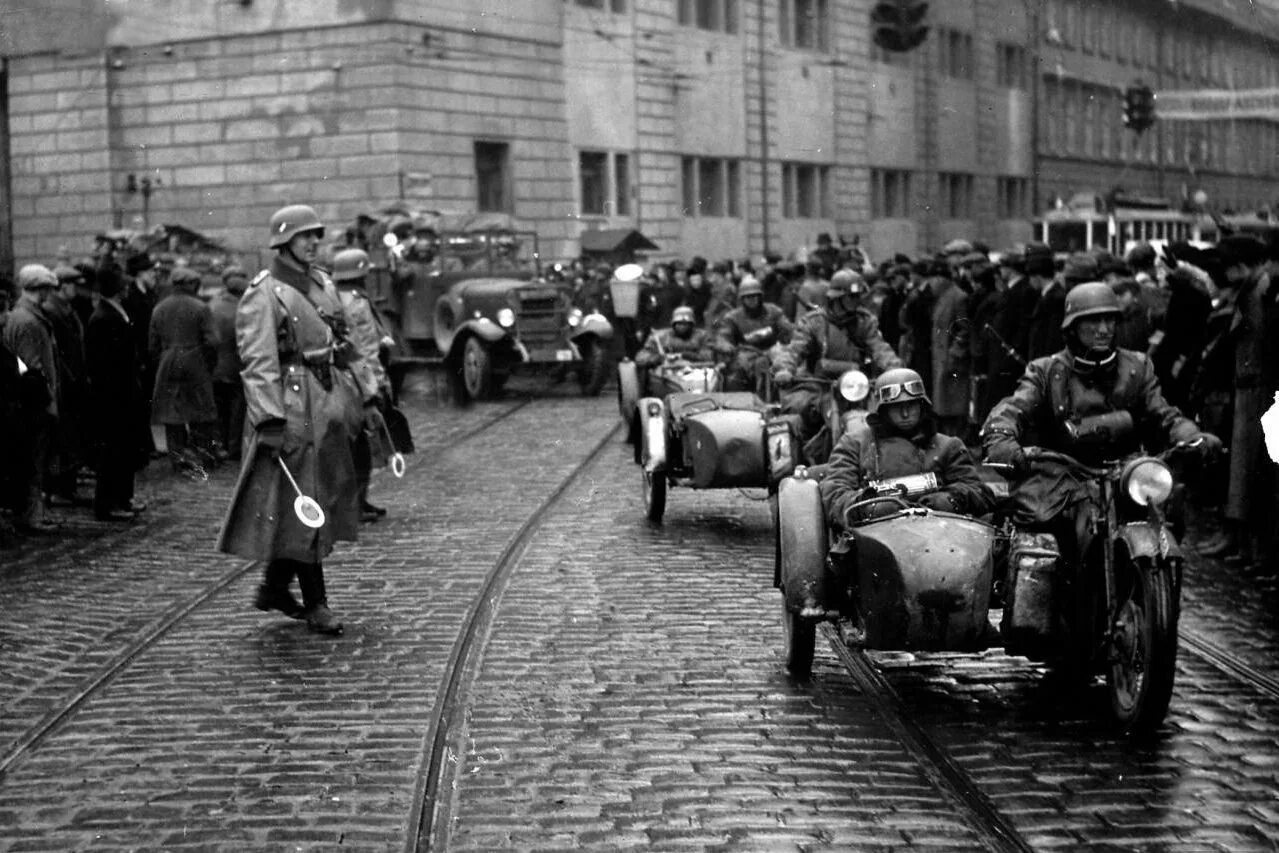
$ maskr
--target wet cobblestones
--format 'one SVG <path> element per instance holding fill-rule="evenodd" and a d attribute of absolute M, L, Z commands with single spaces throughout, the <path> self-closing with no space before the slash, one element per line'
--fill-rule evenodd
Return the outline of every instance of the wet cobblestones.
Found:
<path fill-rule="evenodd" d="M 450 850 L 974 850 L 984 842 L 820 642 L 812 681 L 796 684 L 782 670 L 779 594 L 773 589 L 770 514 L 762 493 L 671 491 L 665 526 L 644 523 L 637 471 L 620 439 L 611 444 L 547 517 L 505 587 L 474 678 L 447 811 Z M 460 621 L 485 574 L 529 515 L 617 421 L 613 403 L 551 394 L 502 419 L 515 400 L 456 411 L 420 395 L 409 402 L 420 450 L 403 482 L 379 474 L 373 492 L 392 514 L 329 561 L 330 596 L 349 630 L 329 641 L 248 607 L 257 573 L 248 571 L 149 649 L 0 780 L 0 850 L 382 850 L 403 848 L 424 731 Z M 1266 851 L 1279 848 L 1279 700 L 1183 649 L 1165 736 L 1146 747 L 1118 742 L 1098 713 L 1101 691 L 1068 691 L 1026 661 L 994 652 L 973 656 L 877 655 L 879 665 L 914 718 L 1036 850 Z M 0 595 L 9 618 L 0 625 L 0 745 L 11 742 L 157 622 L 238 565 L 210 550 L 233 474 L 219 471 L 207 484 L 185 484 L 155 470 L 140 489 L 152 508 L 137 526 L 111 529 L 68 512 L 67 538 L 0 554 Z M 1213 562 L 1192 560 L 1186 574 L 1184 628 L 1269 674 L 1276 657 L 1276 583 L 1263 573 L 1228 572 Z M 458 450 L 444 448 L 488 419 L 493 427 Z"/>

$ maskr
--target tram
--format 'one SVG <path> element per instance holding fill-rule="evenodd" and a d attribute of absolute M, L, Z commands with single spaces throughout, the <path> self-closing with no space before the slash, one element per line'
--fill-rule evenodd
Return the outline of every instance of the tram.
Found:
<path fill-rule="evenodd" d="M 1067 254 L 1101 247 L 1121 257 L 1126 248 L 1136 242 L 1214 241 L 1218 235 L 1218 226 L 1208 214 L 1180 211 L 1161 201 L 1126 199 L 1108 203 L 1102 197 L 1082 192 L 1066 203 L 1044 213 L 1034 224 L 1036 239 L 1050 246 L 1054 252 Z"/>
<path fill-rule="evenodd" d="M 1054 253 L 1067 254 L 1102 247 L 1121 258 L 1132 245 L 1141 242 L 1160 244 L 1185 241 L 1200 244 L 1213 244 L 1226 234 L 1250 234 L 1268 241 L 1273 233 L 1279 230 L 1279 221 L 1266 212 L 1213 214 L 1175 209 L 1164 200 L 1115 195 L 1104 197 L 1089 193 L 1078 193 L 1068 202 L 1044 213 L 1034 224 L 1035 238 L 1053 248 Z"/>

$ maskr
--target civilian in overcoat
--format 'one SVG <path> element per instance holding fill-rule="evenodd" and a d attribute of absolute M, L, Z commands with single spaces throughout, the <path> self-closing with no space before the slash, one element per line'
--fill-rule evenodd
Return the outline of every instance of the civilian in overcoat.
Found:
<path fill-rule="evenodd" d="M 97 277 L 100 297 L 86 327 L 85 342 L 88 388 L 88 419 L 92 426 L 92 460 L 96 475 L 94 510 L 99 520 L 128 521 L 141 506 L 134 499 L 134 476 L 141 463 L 136 410 L 143 397 L 141 359 L 136 346 L 136 336 L 130 319 L 119 298 L 124 284 L 121 270 L 104 268 Z"/>
<path fill-rule="evenodd" d="M 189 447 L 204 451 L 210 450 L 217 413 L 213 390 L 212 371 L 217 359 L 212 316 L 209 306 L 195 294 L 201 282 L 197 272 L 184 267 L 174 269 L 171 281 L 173 289 L 156 307 L 150 319 L 149 353 L 156 366 L 155 382 L 152 397 L 152 423 L 165 425 L 170 454 L 181 453 Z"/>

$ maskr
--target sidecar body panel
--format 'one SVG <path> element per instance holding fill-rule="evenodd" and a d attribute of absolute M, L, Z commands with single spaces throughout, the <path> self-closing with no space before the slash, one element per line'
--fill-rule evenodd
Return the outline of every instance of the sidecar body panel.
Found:
<path fill-rule="evenodd" d="M 828 545 L 826 524 L 818 484 L 815 480 L 787 477 L 780 482 L 777 499 L 778 510 L 777 525 L 778 547 L 777 581 L 782 590 L 787 609 L 795 613 L 814 618 L 827 616 L 827 586 L 830 580 L 826 567 Z"/>
<path fill-rule="evenodd" d="M 866 646 L 878 650 L 972 651 L 980 649 L 986 628 L 993 567 L 993 549 L 996 532 L 992 526 L 968 517 L 932 511 L 906 511 L 855 527 L 854 534 L 858 593 L 856 603 L 866 634 Z"/>
<path fill-rule="evenodd" d="M 640 448 L 639 461 L 646 471 L 653 472 L 665 470 L 667 463 L 666 443 L 667 429 L 667 413 L 662 401 L 656 398 L 643 398 L 638 402 L 640 428 L 639 433 Z"/>
<path fill-rule="evenodd" d="M 684 442 L 685 457 L 693 474 L 693 487 L 698 488 L 764 487 L 769 483 L 764 444 L 764 418 L 758 411 L 731 409 L 719 409 L 685 418 Z"/>

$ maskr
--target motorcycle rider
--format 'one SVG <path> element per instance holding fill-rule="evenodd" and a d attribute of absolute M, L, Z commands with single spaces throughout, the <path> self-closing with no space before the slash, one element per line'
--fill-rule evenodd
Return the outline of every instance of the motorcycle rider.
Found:
<path fill-rule="evenodd" d="M 747 275 L 738 286 L 737 299 L 739 304 L 722 318 L 716 329 L 715 348 L 719 358 L 727 364 L 724 386 L 727 391 L 754 390 L 757 365 L 761 359 L 767 360 L 767 350 L 776 343 L 789 343 L 794 328 L 779 306 L 764 301 L 762 285 L 756 277 Z"/>
<path fill-rule="evenodd" d="M 655 330 L 650 334 L 641 350 L 635 357 L 635 364 L 642 369 L 648 370 L 664 363 L 677 361 L 710 362 L 714 357 L 710 332 L 696 327 L 694 310 L 688 306 L 681 306 L 674 309 L 670 328 Z"/>
<path fill-rule="evenodd" d="M 938 478 L 938 489 L 920 496 L 918 503 L 933 510 L 983 516 L 994 507 L 994 495 L 981 480 L 969 451 L 960 439 L 937 432 L 936 419 L 921 376 L 907 367 L 887 370 L 874 381 L 872 396 L 878 407 L 863 423 L 842 436 L 830 456 L 827 471 L 819 486 L 829 524 L 836 528 L 845 527 L 848 508 L 858 501 L 870 481 L 883 481 L 906 476 L 932 473 Z M 859 508 L 863 518 L 897 510 L 897 506 L 886 502 Z"/>
<path fill-rule="evenodd" d="M 837 380 L 845 371 L 862 368 L 863 362 L 871 362 L 875 374 L 904 365 L 891 346 L 882 338 L 874 313 L 861 304 L 867 289 L 861 274 L 843 268 L 834 274 L 826 293 L 826 305 L 803 316 L 797 323 L 789 345 L 776 355 L 773 364 L 773 378 L 782 393 L 781 411 L 801 416 L 802 438 L 806 441 L 819 433 L 823 422 L 821 410 L 822 392 L 811 388 L 789 388 L 800 378 L 813 377 L 824 380 Z"/>
<path fill-rule="evenodd" d="M 1086 465 L 1100 465 L 1104 460 L 1120 458 L 1150 445 L 1199 441 L 1198 449 L 1208 457 L 1222 448 L 1218 437 L 1204 432 L 1164 399 L 1149 358 L 1144 354 L 1115 347 L 1114 340 L 1121 309 L 1114 291 L 1103 282 L 1089 282 L 1075 285 L 1066 296 L 1062 329 L 1066 347 L 1054 354 L 1034 359 L 1027 367 L 1014 393 L 995 405 L 980 432 L 987 460 L 1010 465 L 1023 476 L 1011 488 L 1012 520 L 1017 527 L 1054 533 L 1067 566 L 1075 566 L 1077 556 L 1086 551 L 1092 482 L 1074 478 L 1068 468 L 1044 461 L 1031 467 L 1039 448 L 1066 453 Z"/>

